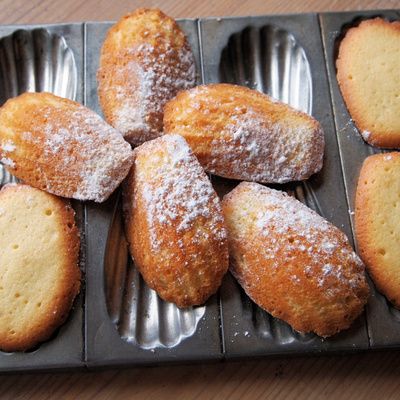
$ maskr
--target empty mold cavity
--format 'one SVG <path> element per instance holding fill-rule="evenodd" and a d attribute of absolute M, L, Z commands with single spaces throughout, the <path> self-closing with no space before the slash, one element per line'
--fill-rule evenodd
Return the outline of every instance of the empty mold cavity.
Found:
<path fill-rule="evenodd" d="M 268 25 L 260 28 L 248 27 L 240 32 L 233 34 L 229 39 L 227 45 L 222 52 L 220 64 L 220 82 L 237 84 L 261 91 L 298 109 L 308 113 L 312 112 L 312 83 L 310 66 L 305 51 L 292 34 L 274 26 Z"/>
<path fill-rule="evenodd" d="M 29 30 L 17 30 L 12 34 L 0 39 L 0 103 L 2 104 L 8 99 L 16 96 L 24 92 L 39 92 L 43 91 L 50 92 L 62 97 L 75 99 L 77 90 L 77 69 L 72 50 L 68 46 L 64 38 L 44 28 Z"/>
<path fill-rule="evenodd" d="M 125 340 L 145 349 L 151 349 L 161 347 L 170 348 L 176 346 L 184 339 L 194 334 L 198 323 L 205 313 L 205 307 L 191 307 L 184 309 L 179 309 L 176 305 L 164 301 L 157 296 L 156 292 L 148 287 L 129 256 L 127 243 L 124 234 L 121 213 L 118 207 L 109 232 L 104 265 L 105 271 L 105 287 L 107 307 L 111 321 L 115 324 L 121 337 Z"/>
<path fill-rule="evenodd" d="M 230 36 L 226 46 L 222 51 L 219 68 L 219 80 L 222 82 L 241 85 L 263 92 L 308 114 L 312 114 L 313 89 L 310 65 L 306 54 L 303 48 L 291 33 L 272 25 L 267 25 L 260 28 L 250 26 Z M 281 344 L 287 344 L 295 341 L 306 342 L 318 340 L 314 334 L 301 334 L 296 332 L 286 323 L 273 317 L 248 300 L 244 292 L 240 290 L 244 318 L 249 320 L 255 333 L 261 337 L 270 339 Z M 322 215 L 322 211 L 317 198 L 309 183 L 305 182 L 299 183 L 296 182 L 284 185 L 275 185 L 278 189 L 286 191 Z M 220 180 L 213 179 L 214 184 Z"/>

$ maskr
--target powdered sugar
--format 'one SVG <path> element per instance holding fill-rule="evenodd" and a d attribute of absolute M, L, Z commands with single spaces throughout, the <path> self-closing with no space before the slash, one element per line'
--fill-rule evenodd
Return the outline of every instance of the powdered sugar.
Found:
<path fill-rule="evenodd" d="M 350 247 L 344 234 L 317 214 L 295 199 L 283 192 L 270 189 L 258 184 L 242 183 L 236 190 L 244 190 L 250 197 L 243 197 L 235 219 L 254 220 L 254 224 L 244 224 L 235 233 L 240 241 L 247 237 L 257 237 L 261 234 L 265 239 L 265 245 L 263 249 L 263 257 L 269 260 L 271 270 L 287 269 L 292 282 L 299 283 L 302 278 L 315 283 L 328 298 L 336 295 L 341 288 L 346 287 L 351 290 L 359 285 L 361 281 L 365 281 L 363 263 Z M 291 264 L 290 260 L 301 259 L 305 266 Z M 259 199 L 256 209 L 253 204 L 254 199 Z"/>
<path fill-rule="evenodd" d="M 6 140 L 5 142 L 0 145 L 0 162 L 4 165 L 14 169 L 15 165 L 15 162 L 6 154 L 11 153 L 16 149 L 14 142 L 10 140 Z"/>
<path fill-rule="evenodd" d="M 152 173 L 152 181 L 141 168 L 137 168 L 137 181 L 146 204 L 146 213 L 151 235 L 152 247 L 157 250 L 162 244 L 154 228 L 158 226 L 175 224 L 177 233 L 182 234 L 190 229 L 201 220 L 208 225 L 208 230 L 198 230 L 198 234 L 204 238 L 208 231 L 213 236 L 222 239 L 226 238 L 225 229 L 217 228 L 223 222 L 221 206 L 210 182 L 184 139 L 177 135 L 167 135 L 157 140 L 162 141 L 165 152 L 161 155 L 154 154 L 152 161 L 157 167 Z M 143 151 L 147 151 L 158 144 L 149 142 L 139 148 L 143 147 Z"/>
<path fill-rule="evenodd" d="M 115 92 L 115 96 L 120 106 L 114 109 L 113 124 L 131 143 L 136 145 L 156 137 L 162 133 L 162 125 L 163 111 L 165 103 L 176 95 L 178 91 L 193 87 L 195 83 L 195 66 L 193 54 L 187 45 L 182 47 L 178 50 L 172 47 L 169 43 L 165 44 L 162 50 L 147 43 L 144 43 L 129 50 L 126 57 L 129 61 L 120 65 L 114 65 L 115 81 L 120 83 L 110 88 L 104 87 L 104 91 L 110 90 Z"/>
<path fill-rule="evenodd" d="M 216 84 L 197 87 L 179 96 L 169 105 L 165 129 L 170 133 L 178 133 L 187 138 L 194 151 L 207 171 L 217 175 L 237 179 L 269 183 L 283 183 L 295 180 L 303 180 L 322 168 L 324 145 L 324 136 L 321 128 L 315 120 L 290 108 L 282 103 L 274 103 L 269 96 L 231 85 L 220 85 Z"/>
<path fill-rule="evenodd" d="M 9 152 L 13 152 L 16 148 L 15 144 L 11 140 L 7 140 L 4 144 L 1 145 L 1 150 L 6 153 Z"/>
<path fill-rule="evenodd" d="M 265 120 L 265 116 L 260 115 L 249 107 L 245 113 L 232 116 L 231 123 L 225 127 L 223 139 L 216 138 L 211 145 L 213 158 L 218 160 L 218 165 L 214 164 L 208 168 L 209 172 L 218 174 L 221 163 L 229 166 L 234 176 L 254 181 L 283 183 L 294 180 L 300 180 L 319 170 L 322 165 L 322 156 L 313 167 L 316 152 L 315 147 L 324 148 L 320 144 L 322 136 L 315 138 L 310 135 L 310 129 L 307 125 L 291 127 L 283 122 L 276 122 L 269 125 Z"/>
<path fill-rule="evenodd" d="M 2 157 L 0 160 L 0 161 L 2 164 L 10 167 L 13 168 L 15 167 L 15 162 L 9 158 L 7 157 Z"/>
<path fill-rule="evenodd" d="M 361 135 L 365 141 L 369 141 L 368 140 L 370 137 L 371 133 L 369 131 L 365 130 L 361 132 Z"/>
<path fill-rule="evenodd" d="M 332 253 L 335 249 L 337 247 L 334 243 L 327 241 L 323 241 L 321 245 L 321 247 L 324 251 L 328 253 Z"/>
<path fill-rule="evenodd" d="M 33 148 L 40 157 L 35 161 L 42 177 L 46 179 L 46 190 L 52 193 L 81 200 L 94 200 L 100 202 L 105 200 L 119 184 L 128 172 L 133 158 L 133 154 L 129 144 L 123 140 L 121 134 L 102 120 L 97 114 L 83 106 L 71 102 L 71 107 L 67 108 L 64 104 L 54 104 L 38 107 L 37 112 L 41 113 L 45 121 L 42 125 L 26 124 L 25 128 L 19 135 L 25 146 Z"/>
<path fill-rule="evenodd" d="M 274 231 L 279 234 L 285 234 L 289 229 L 294 232 L 299 233 L 306 238 L 311 238 L 314 230 L 323 231 L 330 229 L 330 224 L 316 213 L 285 193 L 271 189 L 268 189 L 260 185 L 256 185 L 252 190 L 256 190 L 262 192 L 264 188 L 268 190 L 268 207 L 264 207 L 258 212 L 257 217 L 256 226 L 264 231 L 262 232 L 267 235 L 269 234 L 269 228 L 273 223 Z M 331 251 L 334 246 L 330 241 L 324 241 L 322 247 L 326 251 Z"/>

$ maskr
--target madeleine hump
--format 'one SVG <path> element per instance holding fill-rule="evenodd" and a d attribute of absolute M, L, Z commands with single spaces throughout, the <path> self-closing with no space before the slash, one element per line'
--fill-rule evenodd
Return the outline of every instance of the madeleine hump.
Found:
<path fill-rule="evenodd" d="M 257 304 L 272 315 L 287 322 L 297 331 L 304 333 L 313 332 L 323 337 L 327 337 L 349 327 L 354 320 L 360 315 L 367 301 L 369 289 L 366 279 L 364 265 L 353 250 L 344 234 L 338 229 L 299 201 L 283 192 L 268 188 L 256 183 L 243 182 L 223 198 L 223 209 L 228 231 L 228 238 L 231 261 L 231 271 L 250 298 Z"/>
<path fill-rule="evenodd" d="M 163 130 L 163 111 L 165 103 L 176 95 L 179 91 L 193 87 L 196 81 L 195 60 L 186 37 L 174 19 L 167 16 L 158 9 L 149 9 L 141 8 L 121 18 L 108 32 L 101 50 L 100 65 L 97 75 L 99 100 L 106 119 L 113 126 L 120 131 L 129 142 L 135 146 L 160 136 Z"/>
<path fill-rule="evenodd" d="M 227 178 L 268 183 L 282 183 L 307 179 L 322 168 L 324 148 L 324 136 L 320 124 L 312 117 L 287 105 L 259 92 L 245 87 L 228 84 L 211 84 L 197 87 L 180 93 L 166 105 L 164 116 L 164 133 L 180 134 L 185 138 L 207 172 Z"/>
<path fill-rule="evenodd" d="M 167 135 L 146 143 L 136 148 L 134 165 L 124 186 L 124 206 L 125 230 L 131 254 L 138 269 L 149 287 L 155 290 L 162 299 L 173 302 L 179 307 L 203 304 L 209 297 L 217 291 L 228 268 L 228 250 L 226 232 L 222 212 L 221 203 L 208 178 L 184 139 L 178 135 Z"/>
<path fill-rule="evenodd" d="M 79 200 L 92 200 L 99 202 L 106 200 L 126 176 L 133 162 L 133 152 L 129 144 L 125 141 L 120 133 L 106 123 L 93 111 L 74 101 L 59 97 L 49 93 L 25 93 L 6 102 L 0 109 L 0 160 L 10 173 L 30 185 L 56 195 Z"/>

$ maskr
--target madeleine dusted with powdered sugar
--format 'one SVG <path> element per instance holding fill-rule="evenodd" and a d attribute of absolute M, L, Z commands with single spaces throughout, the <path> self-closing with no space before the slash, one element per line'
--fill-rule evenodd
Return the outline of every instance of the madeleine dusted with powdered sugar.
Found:
<path fill-rule="evenodd" d="M 220 201 L 209 180 L 184 139 L 177 135 L 168 135 L 148 142 L 135 149 L 135 161 L 128 178 L 124 185 L 124 206 L 125 228 L 131 254 L 139 271 L 148 285 L 158 293 L 160 297 L 167 301 L 173 302 L 179 307 L 203 304 L 219 288 L 222 279 L 228 268 L 228 252 L 226 234 Z"/>
<path fill-rule="evenodd" d="M 307 179 L 322 168 L 324 148 L 324 136 L 320 124 L 310 116 L 255 90 L 228 84 L 211 84 L 197 87 L 180 93 L 165 106 L 164 127 L 165 133 L 180 134 L 186 139 L 203 167 L 210 173 L 228 178 L 269 183 L 282 183 Z"/>
<path fill-rule="evenodd" d="M 367 301 L 369 291 L 363 264 L 350 245 L 345 235 L 338 229 L 299 201 L 283 192 L 271 189 L 256 183 L 243 182 L 223 198 L 223 210 L 228 233 L 229 248 L 231 259 L 230 270 L 252 300 L 269 313 L 287 322 L 296 330 L 303 333 L 312 332 L 324 337 L 332 335 L 348 327 L 361 313 Z"/>
<path fill-rule="evenodd" d="M 196 79 L 194 57 L 184 34 L 175 21 L 157 9 L 149 9 L 141 8 L 121 18 L 108 32 L 101 51 L 100 64 L 97 76 L 99 85 L 98 91 L 100 103 L 107 121 L 122 133 L 131 144 L 136 146 L 148 140 L 154 139 L 162 134 L 163 126 L 163 111 L 165 103 L 176 95 L 178 91 L 193 87 Z"/>
<path fill-rule="evenodd" d="M 30 185 L 59 196 L 81 200 L 93 200 L 101 203 L 115 190 L 128 173 L 133 161 L 133 153 L 129 144 L 125 141 L 120 133 L 106 123 L 96 113 L 76 102 L 47 93 L 25 93 L 6 102 L 0 109 L 0 160 L 13 175 Z"/>

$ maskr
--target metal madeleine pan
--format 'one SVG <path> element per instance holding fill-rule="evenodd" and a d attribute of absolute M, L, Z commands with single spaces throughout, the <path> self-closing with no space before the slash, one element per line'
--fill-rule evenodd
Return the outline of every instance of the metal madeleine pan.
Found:
<path fill-rule="evenodd" d="M 83 98 L 82 82 L 83 60 L 83 24 L 62 25 L 30 26 L 0 26 L 0 105 L 8 99 L 26 91 L 49 91 L 61 96 L 67 97 L 81 102 Z M 75 301 L 67 321 L 54 333 L 52 337 L 29 351 L 10 353 L 0 352 L 0 372 L 50 370 L 84 367 L 83 358 L 84 351 L 83 332 L 84 283 L 81 292 Z M 81 239 L 81 250 L 80 263 L 83 273 L 85 264 L 84 259 L 85 251 L 84 212 L 83 205 L 78 202 L 72 202 L 76 212 L 76 221 L 80 229 Z M 0 186 L 17 180 L 0 165 Z"/>
<path fill-rule="evenodd" d="M 337 82 L 335 65 L 340 41 L 348 28 L 358 25 L 364 19 L 370 19 L 378 16 L 389 20 L 400 20 L 400 10 L 379 10 L 373 11 L 320 14 L 321 31 L 324 44 L 325 55 L 328 73 L 336 127 L 348 203 L 348 208 L 351 214 L 352 226 L 354 230 L 354 204 L 357 182 L 361 166 L 365 158 L 372 154 L 383 151 L 365 143 L 354 124 L 344 102 Z M 368 332 L 370 339 L 371 348 L 400 347 L 400 311 L 394 308 L 374 287 L 372 283 L 373 292 L 367 307 Z"/>
<path fill-rule="evenodd" d="M 118 365 L 154 365 L 166 362 L 184 362 L 257 356 L 354 351 L 378 347 L 399 347 L 398 314 L 376 292 L 367 309 L 368 325 L 363 314 L 349 330 L 325 341 L 313 335 L 299 335 L 283 322 L 271 317 L 250 301 L 229 273 L 226 277 L 219 294 L 215 296 L 204 306 L 181 312 L 171 305 L 160 300 L 143 282 L 130 261 L 123 232 L 120 208 L 120 193 L 116 193 L 104 204 L 75 203 L 81 231 L 84 235 L 82 261 L 85 272 L 85 293 L 81 293 L 68 320 L 51 339 L 28 353 L 0 353 L 0 372 L 87 367 L 91 368 Z M 214 18 L 178 21 L 188 36 L 196 57 L 201 82 L 230 82 L 244 85 L 264 91 L 314 115 L 323 125 L 326 141 L 326 153 L 322 172 L 311 178 L 305 185 L 293 183 L 279 188 L 289 191 L 343 230 L 351 238 L 351 224 L 342 173 L 342 164 L 348 196 L 354 188 L 359 166 L 357 149 L 369 147 L 363 143 L 358 143 L 346 111 L 336 84 L 333 60 L 335 39 L 345 23 L 368 13 L 356 12 L 318 16 L 314 14 L 239 18 Z M 0 97 L 1 102 L 23 90 L 48 90 L 71 97 L 74 92 L 77 100 L 100 113 L 97 97 L 96 73 L 100 48 L 110 23 L 87 23 L 81 24 L 0 27 Z M 42 46 L 34 44 L 27 47 L 42 49 L 42 58 L 37 58 L 31 51 L 19 52 L 13 57 L 18 60 L 12 79 L 8 80 L 10 45 L 2 46 L 1 39 L 22 28 L 30 32 L 39 27 L 48 31 L 31 34 L 32 40 L 18 33 L 18 43 L 44 41 Z M 212 176 L 212 181 L 220 196 L 232 189 L 238 182 Z M 355 142 L 353 158 L 342 154 L 350 135 Z M 63 37 L 67 48 L 59 44 L 58 52 L 53 50 L 53 33 L 57 43 Z M 399 19 L 399 13 L 387 11 L 372 13 L 383 15 Z M 2 184 L 14 178 L 0 169 Z M 335 117 L 334 122 L 326 68 L 327 64 Z M 70 65 L 68 49 L 73 53 L 75 68 L 60 65 Z M 323 50 L 319 21 L 321 25 L 325 47 L 326 65 Z M 69 78 L 57 80 L 60 71 Z M 57 65 L 52 71 L 40 66 Z M 16 78 L 19 89 L 14 89 L 14 82 Z M 340 160 L 338 142 L 342 152 Z"/>
<path fill-rule="evenodd" d="M 222 358 L 218 298 L 216 294 L 203 306 L 181 310 L 174 305 L 161 300 L 154 291 L 148 288 L 133 264 L 127 250 L 121 217 L 119 194 L 117 193 L 103 205 L 87 204 L 88 234 L 87 238 L 86 303 L 85 313 L 86 323 L 86 362 L 89 368 L 110 365 L 134 365 L 162 363 L 168 361 L 187 361 L 217 359 Z M 98 66 L 100 49 L 107 31 L 112 23 L 87 23 L 86 28 L 85 89 L 85 99 L 86 105 L 101 114 L 101 110 L 98 103 L 96 73 Z M 196 58 L 198 72 L 200 70 L 200 57 L 197 20 L 184 20 L 178 22 L 186 34 Z"/>
<path fill-rule="evenodd" d="M 351 232 L 332 111 L 318 20 L 315 14 L 236 18 L 212 18 L 200 20 L 203 72 L 204 82 L 229 82 L 260 90 L 315 116 L 322 123 L 326 141 L 324 163 L 322 171 L 305 182 L 279 186 L 283 190 L 287 190 L 344 231 L 351 240 Z M 285 323 L 270 316 L 251 301 L 230 275 L 227 275 L 221 290 L 221 300 L 224 352 L 225 358 L 294 353 L 314 353 L 324 351 L 343 351 L 366 350 L 369 344 L 364 314 L 348 330 L 328 339 L 323 339 L 311 334 L 303 335 L 294 331 Z M 234 186 L 236 182 L 219 178 L 214 180 L 218 191 L 224 193 Z"/>

